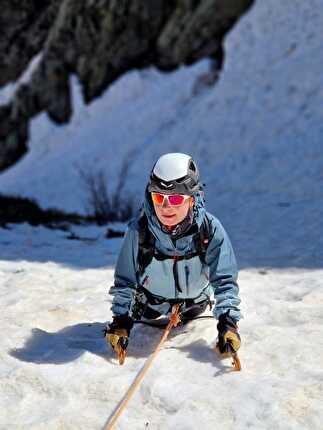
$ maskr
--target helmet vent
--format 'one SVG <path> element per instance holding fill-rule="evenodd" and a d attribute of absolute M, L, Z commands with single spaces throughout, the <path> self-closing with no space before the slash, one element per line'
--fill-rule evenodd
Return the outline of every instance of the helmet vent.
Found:
<path fill-rule="evenodd" d="M 177 184 L 178 183 L 182 183 L 186 181 L 187 180 L 187 176 L 183 176 L 183 177 L 176 179 Z"/>
<path fill-rule="evenodd" d="M 195 172 L 196 172 L 196 168 L 195 163 L 191 160 L 190 162 L 189 169 Z"/>

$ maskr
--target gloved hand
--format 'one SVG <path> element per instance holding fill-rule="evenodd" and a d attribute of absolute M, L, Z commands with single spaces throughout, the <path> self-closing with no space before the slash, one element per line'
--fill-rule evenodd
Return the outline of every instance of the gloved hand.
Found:
<path fill-rule="evenodd" d="M 232 356 L 232 354 L 237 352 L 240 347 L 241 343 L 241 339 L 239 334 L 237 325 L 234 319 L 229 315 L 229 310 L 224 314 L 220 315 L 219 320 L 217 325 L 218 333 L 218 341 L 216 347 L 216 349 L 222 358 L 227 358 Z"/>
<path fill-rule="evenodd" d="M 133 320 L 127 315 L 122 315 L 118 316 L 114 316 L 113 321 L 106 330 L 105 336 L 107 341 L 119 356 L 121 352 L 126 351 L 128 344 L 128 338 L 131 330 L 133 326 Z"/>

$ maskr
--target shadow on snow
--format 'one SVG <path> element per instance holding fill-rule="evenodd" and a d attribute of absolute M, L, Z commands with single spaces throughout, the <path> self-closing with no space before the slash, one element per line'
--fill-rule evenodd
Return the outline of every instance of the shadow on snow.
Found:
<path fill-rule="evenodd" d="M 104 336 L 105 323 L 96 322 L 92 323 L 82 323 L 66 327 L 59 331 L 54 333 L 47 332 L 38 328 L 33 329 L 30 337 L 26 342 L 23 347 L 10 350 L 9 354 L 13 357 L 21 361 L 39 364 L 50 364 L 59 365 L 71 362 L 77 360 L 86 352 L 96 355 L 113 364 L 117 364 L 116 354 L 105 341 Z M 182 346 L 178 346 L 171 341 L 177 336 L 186 332 L 187 328 L 183 327 L 176 327 L 170 334 L 168 339 L 163 346 L 161 350 L 175 349 L 183 352 L 190 359 L 201 362 L 210 363 L 217 368 L 220 373 L 230 370 L 229 366 L 224 366 L 215 353 L 205 340 L 200 339 L 188 345 Z M 161 338 L 163 330 L 151 327 L 141 326 L 135 326 L 131 334 L 129 345 L 127 352 L 127 357 L 138 358 L 147 358 L 153 352 Z"/>

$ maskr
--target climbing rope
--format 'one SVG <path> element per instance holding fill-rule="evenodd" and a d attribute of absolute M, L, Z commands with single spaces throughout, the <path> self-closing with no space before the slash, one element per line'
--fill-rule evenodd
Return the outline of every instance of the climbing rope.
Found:
<path fill-rule="evenodd" d="M 180 309 L 180 305 L 176 304 L 173 309 L 169 322 L 156 348 L 146 362 L 144 367 L 139 373 L 127 392 L 125 397 L 116 410 L 105 427 L 104 430 L 111 430 L 118 418 L 122 413 L 136 390 L 146 374 L 151 365 L 153 361 L 157 355 L 162 345 L 167 338 L 172 328 L 177 326 L 180 321 L 179 314 Z M 120 363 L 120 356 L 119 361 Z"/>

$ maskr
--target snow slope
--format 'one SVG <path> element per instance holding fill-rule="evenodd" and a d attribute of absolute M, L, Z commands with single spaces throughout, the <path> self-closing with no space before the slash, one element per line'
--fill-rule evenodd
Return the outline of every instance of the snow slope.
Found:
<path fill-rule="evenodd" d="M 86 195 L 79 173 L 80 169 L 96 172 L 102 169 L 106 172 L 111 190 L 116 184 L 123 159 L 131 155 L 132 160 L 127 187 L 136 197 L 139 204 L 150 168 L 160 154 L 169 151 L 180 151 L 192 154 L 198 161 L 207 186 L 208 208 L 217 214 L 231 233 L 243 266 L 266 265 L 269 257 L 268 249 L 275 247 L 277 260 L 271 264 L 318 267 L 322 259 L 323 239 L 316 233 L 323 230 L 322 213 L 323 181 L 323 73 L 322 38 L 319 30 L 323 25 L 323 0 L 300 1 L 288 0 L 279 5 L 274 0 L 258 2 L 229 35 L 226 42 L 227 57 L 221 79 L 214 88 L 207 88 L 194 95 L 193 90 L 200 75 L 207 70 L 207 61 L 202 62 L 191 68 L 184 68 L 175 73 L 165 75 L 153 70 L 129 73 L 113 85 L 104 96 L 88 107 L 83 106 L 77 82 L 73 83 L 76 111 L 71 124 L 60 128 L 52 124 L 42 115 L 31 124 L 31 150 L 21 162 L 0 176 L 0 192 L 13 193 L 36 198 L 43 207 L 53 206 L 73 210 L 84 211 Z M 261 250 L 254 246 L 254 237 L 262 241 Z"/>
<path fill-rule="evenodd" d="M 120 240 L 108 241 L 104 240 L 104 229 L 77 228 L 76 233 L 87 240 L 71 242 L 65 238 L 68 233 L 19 225 L 11 231 L 3 231 L 1 235 L 0 287 L 2 308 L 1 322 L 2 332 L 0 355 L 0 429 L 64 430 L 85 429 L 102 429 L 161 336 L 161 330 L 137 324 L 131 333 L 129 349 L 125 365 L 121 368 L 101 336 L 107 318 L 111 317 L 108 307 L 107 287 L 113 282 L 113 265 Z M 198 320 L 174 331 L 162 349 L 139 389 L 116 425 L 115 429 L 154 430 L 194 430 L 198 428 L 231 430 L 235 429 L 322 430 L 323 372 L 322 363 L 323 335 L 323 270 L 290 269 L 244 269 L 240 275 L 242 310 L 246 317 L 240 324 L 243 346 L 240 353 L 242 372 L 232 372 L 230 361 L 220 361 L 213 350 L 216 332 L 215 322 L 211 320 Z"/>
<path fill-rule="evenodd" d="M 95 172 L 105 167 L 111 188 L 115 185 L 123 158 L 133 151 L 128 187 L 140 200 L 150 167 L 161 153 L 174 150 L 190 153 L 197 159 L 207 186 L 207 207 L 217 214 L 230 234 L 239 262 L 243 319 L 240 324 L 243 346 L 240 353 L 243 369 L 242 373 L 231 373 L 230 361 L 220 362 L 212 350 L 216 334 L 215 322 L 203 319 L 176 330 L 164 347 L 144 382 L 115 429 L 161 430 L 232 429 L 322 430 L 323 414 L 323 234 L 323 111 L 322 0 L 287 0 L 280 2 L 259 0 L 230 34 L 226 42 L 227 57 L 221 79 L 215 87 L 196 90 L 198 77 L 207 70 L 207 61 L 165 76 L 154 70 L 129 73 L 121 79 L 99 100 L 87 107 L 82 104 L 77 83 L 73 82 L 76 110 L 72 124 L 58 128 L 41 116 L 32 123 L 31 151 L 20 163 L 0 176 L 0 191 L 37 198 L 44 207 L 55 206 L 71 210 L 83 210 L 85 197 L 78 170 L 88 168 Z M 0 292 L 3 311 L 0 320 L 3 333 L 0 352 L 0 429 L 101 429 L 162 334 L 155 329 L 136 325 L 131 335 L 128 358 L 122 370 L 100 335 L 106 321 L 111 318 L 107 290 L 113 281 L 113 268 L 121 240 L 105 240 L 105 229 L 97 227 L 69 227 L 83 240 L 67 240 L 71 233 L 21 225 L 0 231 Z"/>

